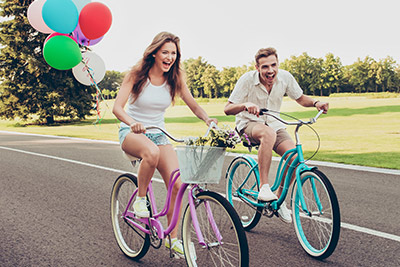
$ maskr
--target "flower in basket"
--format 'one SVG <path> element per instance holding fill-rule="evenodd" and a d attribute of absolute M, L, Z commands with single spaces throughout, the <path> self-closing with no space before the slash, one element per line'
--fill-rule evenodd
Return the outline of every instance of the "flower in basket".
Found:
<path fill-rule="evenodd" d="M 225 128 L 215 129 L 211 129 L 210 134 L 210 146 L 220 147 L 235 148 L 235 145 L 241 142 L 241 139 L 235 131 L 226 127 Z"/>
<path fill-rule="evenodd" d="M 185 144 L 189 146 L 203 146 L 207 144 L 209 142 L 210 138 L 208 137 L 196 137 L 198 138 L 192 137 L 190 137 L 185 139 Z"/>
<path fill-rule="evenodd" d="M 203 146 L 208 145 L 214 147 L 235 148 L 235 145 L 241 142 L 241 139 L 236 132 L 227 126 L 222 127 L 224 128 L 212 129 L 211 128 L 210 132 L 209 136 L 205 137 L 200 137 L 194 138 L 192 137 L 185 140 L 185 144 L 188 145 L 199 146 Z"/>

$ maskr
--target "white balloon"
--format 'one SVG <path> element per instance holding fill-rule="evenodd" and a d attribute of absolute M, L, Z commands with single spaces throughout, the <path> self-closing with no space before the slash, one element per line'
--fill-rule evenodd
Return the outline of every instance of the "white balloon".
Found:
<path fill-rule="evenodd" d="M 27 11 L 27 17 L 29 22 L 34 29 L 40 32 L 45 33 L 50 33 L 55 32 L 51 29 L 50 29 L 44 21 L 42 15 L 42 10 L 43 6 L 46 1 L 47 0 L 36 0 L 30 4 Z"/>
<path fill-rule="evenodd" d="M 82 53 L 82 62 L 76 66 L 72 68 L 73 74 L 77 81 L 85 85 L 91 85 L 95 83 L 99 83 L 104 77 L 106 72 L 105 65 L 104 61 L 96 53 L 89 51 Z"/>

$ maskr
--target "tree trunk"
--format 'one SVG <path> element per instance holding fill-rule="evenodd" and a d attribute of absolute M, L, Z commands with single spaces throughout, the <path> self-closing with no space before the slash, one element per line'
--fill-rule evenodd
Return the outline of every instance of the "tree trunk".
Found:
<path fill-rule="evenodd" d="M 49 125 L 54 124 L 54 117 L 52 115 L 48 115 L 46 118 L 46 125 Z"/>

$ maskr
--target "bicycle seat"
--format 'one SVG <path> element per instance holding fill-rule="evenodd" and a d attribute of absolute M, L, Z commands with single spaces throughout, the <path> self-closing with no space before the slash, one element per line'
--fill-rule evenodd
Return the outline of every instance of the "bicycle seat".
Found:
<path fill-rule="evenodd" d="M 246 142 L 243 142 L 243 146 L 247 147 L 248 148 L 257 147 L 260 145 L 257 143 L 250 143 L 250 144 Z"/>
<path fill-rule="evenodd" d="M 242 142 L 243 146 L 247 147 L 250 153 L 251 151 L 251 150 L 254 146 L 256 149 L 257 151 L 259 147 L 259 144 L 257 143 L 252 143 L 251 141 L 250 145 L 248 142 Z M 242 136 L 238 130 L 237 129 L 236 127 L 235 130 L 239 135 L 240 136 Z"/>
<path fill-rule="evenodd" d="M 124 151 L 122 151 L 123 155 L 123 157 L 131 162 L 133 162 L 140 161 L 141 159 L 137 157 L 133 156 L 129 154 Z"/>

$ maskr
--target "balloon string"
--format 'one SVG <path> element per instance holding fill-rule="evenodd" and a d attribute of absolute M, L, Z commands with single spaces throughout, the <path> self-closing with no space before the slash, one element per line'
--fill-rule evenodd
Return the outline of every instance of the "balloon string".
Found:
<path fill-rule="evenodd" d="M 84 63 L 90 78 L 91 84 L 92 85 L 94 85 L 96 89 L 96 107 L 95 105 L 96 110 L 97 118 L 94 124 L 95 126 L 98 122 L 100 126 L 105 115 L 105 111 L 102 117 L 101 115 L 100 104 L 101 101 L 105 101 L 104 102 L 108 110 L 110 109 L 101 91 L 96 82 L 92 73 L 94 71 L 84 62 L 82 63 Z"/>

